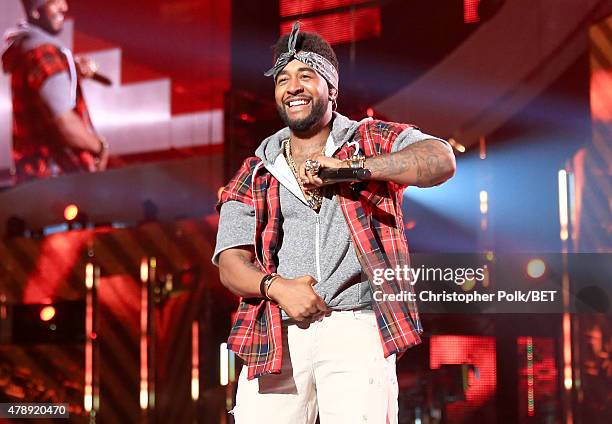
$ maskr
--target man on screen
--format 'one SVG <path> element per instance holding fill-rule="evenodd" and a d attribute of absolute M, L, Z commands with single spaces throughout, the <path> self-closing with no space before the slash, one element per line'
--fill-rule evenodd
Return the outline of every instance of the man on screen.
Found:
<path fill-rule="evenodd" d="M 11 83 L 13 110 L 13 156 L 17 181 L 54 176 L 65 173 L 81 171 L 92 172 L 105 169 L 108 158 L 108 144 L 95 133 L 80 85 L 80 78 L 94 76 L 93 62 L 83 59 L 75 60 L 71 51 L 62 44 L 58 37 L 64 27 L 65 15 L 68 10 L 66 0 L 22 0 L 28 20 L 5 35 L 8 46 L 2 56 L 3 70 L 11 75 Z"/>

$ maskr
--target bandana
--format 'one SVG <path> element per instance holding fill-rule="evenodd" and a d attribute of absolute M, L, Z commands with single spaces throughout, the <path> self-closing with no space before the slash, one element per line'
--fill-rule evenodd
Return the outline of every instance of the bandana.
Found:
<path fill-rule="evenodd" d="M 297 37 L 299 32 L 300 22 L 294 22 L 288 41 L 288 51 L 279 56 L 274 66 L 263 75 L 268 76 L 273 76 L 275 80 L 277 76 L 291 60 L 295 59 L 311 67 L 329 83 L 333 87 L 337 90 L 339 81 L 338 72 L 332 63 L 324 57 L 314 52 L 304 51 L 296 52 L 295 46 L 297 41 Z"/>
<path fill-rule="evenodd" d="M 22 0 L 22 2 L 24 9 L 28 12 L 31 10 L 35 10 L 47 3 L 47 0 Z"/>

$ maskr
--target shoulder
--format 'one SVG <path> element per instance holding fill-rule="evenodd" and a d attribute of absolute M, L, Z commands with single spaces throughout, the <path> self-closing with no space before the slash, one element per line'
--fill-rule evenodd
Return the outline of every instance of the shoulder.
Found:
<path fill-rule="evenodd" d="M 363 123 L 360 127 L 360 131 L 366 133 L 371 136 L 383 137 L 384 138 L 392 137 L 396 137 L 405 130 L 410 129 L 419 129 L 415 125 L 404 123 L 400 123 L 378 120 L 370 120 Z"/>
<path fill-rule="evenodd" d="M 58 46 L 50 43 L 42 44 L 27 50 L 24 53 L 27 59 L 34 62 L 39 62 L 47 60 L 58 59 L 63 61 L 64 56 L 62 52 Z"/>
<path fill-rule="evenodd" d="M 239 173 L 247 173 L 251 175 L 255 172 L 255 170 L 262 162 L 262 161 L 259 157 L 253 156 L 245 159 L 242 164 L 238 172 Z"/>
<path fill-rule="evenodd" d="M 28 67 L 28 78 L 29 82 L 33 88 L 39 88 L 48 77 L 68 70 L 68 65 L 63 54 L 59 48 L 52 44 L 44 44 L 28 51 L 25 55 L 26 63 Z"/>
<path fill-rule="evenodd" d="M 365 149 L 363 149 L 367 152 L 371 151 L 375 154 L 387 153 L 391 151 L 394 141 L 405 131 L 409 131 L 412 129 L 419 129 L 415 126 L 410 124 L 393 122 L 378 120 L 369 120 L 360 124 L 357 132 Z"/>

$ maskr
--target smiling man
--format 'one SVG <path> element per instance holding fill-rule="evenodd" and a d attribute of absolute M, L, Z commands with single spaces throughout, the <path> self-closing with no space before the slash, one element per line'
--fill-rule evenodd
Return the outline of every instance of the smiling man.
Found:
<path fill-rule="evenodd" d="M 54 176 L 68 172 L 83 171 L 91 172 L 105 169 L 108 157 L 107 143 L 95 133 L 80 86 L 80 78 L 94 76 L 93 63 L 83 58 L 75 60 L 71 52 L 57 37 L 63 29 L 68 6 L 65 0 L 22 0 L 27 17 L 27 21 L 5 35 L 8 45 L 2 57 L 4 71 L 11 74 L 11 82 L 13 109 L 13 156 L 17 181 Z"/>
<path fill-rule="evenodd" d="M 410 125 L 372 120 L 353 121 L 335 111 L 339 95 L 338 61 L 330 45 L 317 34 L 301 33 L 297 22 L 289 36 L 281 37 L 275 47 L 275 66 L 265 74 L 274 77 L 277 110 L 287 127 L 266 139 L 221 192 L 219 228 L 213 262 L 219 265 L 221 282 L 241 300 L 227 345 L 246 361 L 239 378 L 234 414 L 236 423 L 315 423 L 318 414 L 321 423 L 396 423 L 398 414 L 395 357 L 420 342 L 421 327 L 414 301 L 374 301 L 373 292 L 387 294 L 413 291 L 409 282 L 392 279 L 373 285 L 375 270 L 408 265 L 408 253 L 401 210 L 402 190 L 409 185 L 427 187 L 439 184 L 454 175 L 455 163 L 451 148 L 443 140 L 427 135 Z M 372 173 L 369 181 L 333 183 L 321 179 L 317 173 L 326 168 L 366 168 Z"/>

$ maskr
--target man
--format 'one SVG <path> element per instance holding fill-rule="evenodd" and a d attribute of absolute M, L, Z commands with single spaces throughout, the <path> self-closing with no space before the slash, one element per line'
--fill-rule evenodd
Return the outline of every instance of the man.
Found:
<path fill-rule="evenodd" d="M 53 176 L 69 172 L 82 171 L 92 172 L 105 169 L 108 157 L 108 145 L 94 131 L 79 82 L 80 77 L 91 77 L 95 71 L 92 62 L 85 59 L 75 61 L 70 50 L 63 46 L 57 35 L 62 31 L 68 6 L 65 0 L 22 0 L 28 22 L 20 24 L 17 29 L 8 32 L 6 36 L 8 46 L 2 57 L 4 71 L 11 74 L 11 81 L 13 108 L 13 155 L 17 182 Z"/>
<path fill-rule="evenodd" d="M 322 423 L 397 423 L 397 381 L 395 373 L 395 356 L 420 342 L 421 327 L 414 302 L 389 300 L 388 295 L 412 290 L 409 283 L 393 276 L 377 285 L 373 274 L 409 264 L 401 208 L 402 190 L 409 185 L 425 187 L 439 184 L 454 175 L 455 159 L 449 146 L 409 125 L 365 119 L 357 123 L 333 111 L 339 95 L 338 62 L 330 45 L 317 34 L 301 33 L 296 22 L 289 37 L 281 37 L 275 47 L 275 66 L 266 74 L 274 77 L 276 105 L 287 127 L 266 139 L 221 192 L 219 229 L 213 262 L 219 264 L 221 283 L 242 298 L 227 345 L 246 361 L 239 379 L 234 416 L 237 423 L 314 423 L 318 414 Z M 325 182 L 317 175 L 324 168 L 366 167 L 371 173 L 370 180 L 354 184 Z"/>

